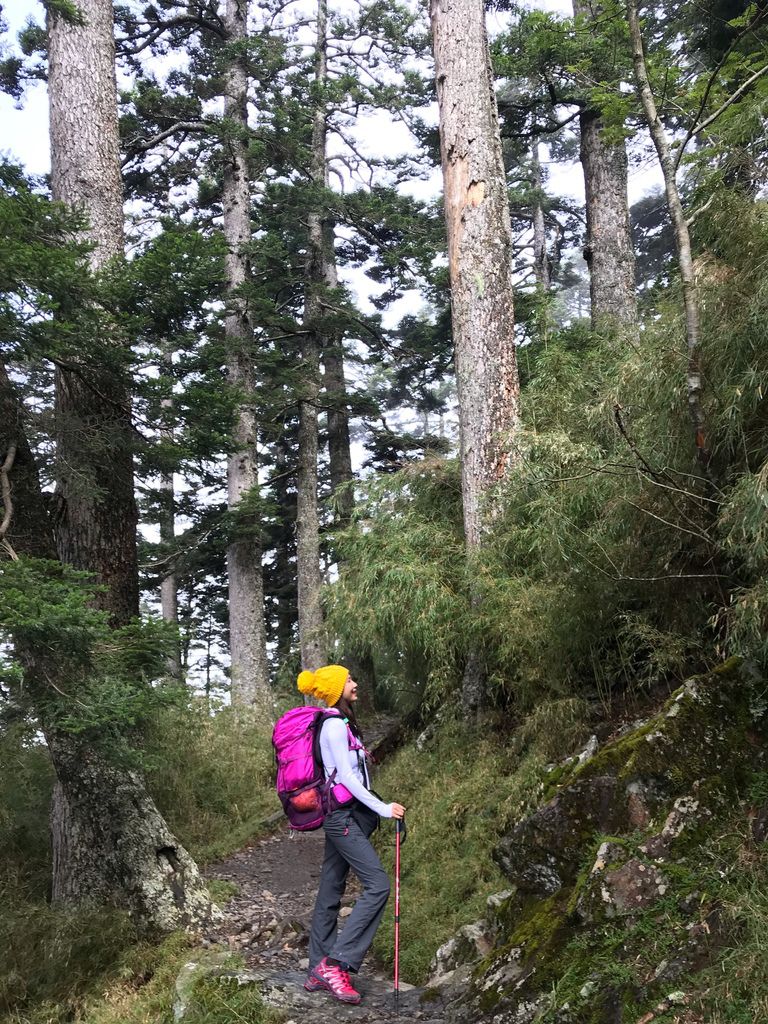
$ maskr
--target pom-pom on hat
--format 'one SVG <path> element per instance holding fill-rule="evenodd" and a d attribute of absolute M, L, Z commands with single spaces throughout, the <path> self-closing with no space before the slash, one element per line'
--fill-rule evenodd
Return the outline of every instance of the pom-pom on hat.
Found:
<path fill-rule="evenodd" d="M 297 682 L 299 691 L 312 696 L 325 702 L 329 707 L 335 705 L 341 697 L 349 673 L 348 669 L 338 665 L 330 665 L 319 668 L 316 672 L 303 671 L 299 674 Z"/>

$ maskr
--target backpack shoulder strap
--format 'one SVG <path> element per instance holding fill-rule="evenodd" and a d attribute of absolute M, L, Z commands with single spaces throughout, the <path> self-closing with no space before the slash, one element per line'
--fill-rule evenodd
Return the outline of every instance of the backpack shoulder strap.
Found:
<path fill-rule="evenodd" d="M 354 745 L 354 737 L 349 728 L 347 721 L 338 710 L 331 708 L 329 709 L 323 709 L 317 717 L 315 725 L 313 744 L 313 756 L 316 765 L 322 773 L 323 768 L 320 743 L 321 730 L 326 721 L 332 718 L 340 718 L 347 725 L 347 738 L 350 751 L 356 749 Z"/>

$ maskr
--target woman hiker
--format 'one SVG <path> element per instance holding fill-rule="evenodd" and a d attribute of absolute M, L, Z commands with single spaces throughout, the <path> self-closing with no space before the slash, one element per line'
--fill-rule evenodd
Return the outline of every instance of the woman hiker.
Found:
<path fill-rule="evenodd" d="M 304 671 L 298 676 L 298 689 L 339 710 L 339 716 L 327 716 L 320 733 L 320 750 L 326 779 L 330 781 L 329 808 L 324 820 L 325 850 L 318 892 L 310 931 L 308 976 L 303 986 L 309 991 L 326 990 L 342 1002 L 356 1004 L 362 999 L 350 981 L 350 972 L 357 973 L 379 925 L 390 892 L 390 881 L 369 839 L 380 817 L 403 819 L 405 808 L 398 803 L 384 803 L 370 791 L 365 749 L 354 711 L 358 687 L 345 667 L 330 664 L 314 672 Z M 342 934 L 338 935 L 338 918 L 341 901 L 350 867 L 360 880 L 364 890 L 346 921 Z"/>

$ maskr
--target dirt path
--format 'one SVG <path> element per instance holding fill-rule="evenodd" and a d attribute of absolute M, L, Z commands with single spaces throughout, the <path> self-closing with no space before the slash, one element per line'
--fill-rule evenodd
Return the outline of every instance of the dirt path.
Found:
<path fill-rule="evenodd" d="M 257 841 L 226 859 L 209 866 L 206 873 L 209 878 L 235 882 L 239 893 L 227 904 L 224 924 L 204 941 L 206 945 L 220 944 L 242 953 L 248 969 L 240 978 L 259 984 L 267 1002 L 284 1010 L 291 1017 L 311 1024 L 341 1020 L 354 1020 L 362 1024 L 410 1019 L 432 1024 L 446 1020 L 436 1004 L 421 1004 L 422 992 L 404 984 L 401 988 L 399 1019 L 395 1016 L 391 975 L 387 976 L 367 959 L 354 983 L 363 996 L 363 1002 L 357 1007 L 344 1006 L 324 992 L 308 993 L 301 987 L 308 967 L 307 952 L 309 926 L 318 884 L 324 844 L 324 832 L 292 833 L 282 822 L 275 833 Z M 360 890 L 358 880 L 351 876 L 341 909 L 341 926 Z"/>
<path fill-rule="evenodd" d="M 242 952 L 249 967 L 256 968 L 267 965 L 277 968 L 302 969 L 305 956 L 310 919 L 318 882 L 324 839 L 322 831 L 300 834 L 281 826 L 275 834 L 256 842 L 226 859 L 210 866 L 206 873 L 208 877 L 233 882 L 238 886 L 238 894 L 227 904 L 224 928 L 215 938 Z"/>

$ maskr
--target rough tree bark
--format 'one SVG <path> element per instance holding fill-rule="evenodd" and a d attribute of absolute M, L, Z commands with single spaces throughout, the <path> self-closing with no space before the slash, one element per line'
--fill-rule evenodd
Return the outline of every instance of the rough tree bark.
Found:
<path fill-rule="evenodd" d="M 496 104 L 482 0 L 431 0 L 431 17 L 438 101 L 458 399 L 465 538 L 469 556 L 480 548 L 493 514 L 492 489 L 507 476 L 515 458 L 514 436 L 519 424 L 519 385 L 513 336 L 514 331 L 511 229 Z M 479 710 L 483 702 L 484 674 L 479 650 L 469 657 L 464 679 L 464 700 L 469 712 Z"/>
<path fill-rule="evenodd" d="M 108 611 L 114 625 L 123 625 L 139 614 L 139 596 L 136 536 L 137 516 L 133 481 L 131 403 L 125 363 L 126 341 L 117 334 L 102 339 L 109 358 L 57 370 L 56 393 L 57 491 L 60 501 L 56 540 L 60 559 L 77 568 L 93 572 L 106 589 L 95 598 L 98 605 Z M 48 40 L 52 197 L 84 211 L 89 221 L 85 234 L 94 247 L 89 261 L 96 272 L 123 258 L 123 197 L 120 173 L 112 4 L 110 0 L 77 0 L 84 24 L 73 24 L 49 7 Z"/>
<path fill-rule="evenodd" d="M 232 703 L 257 708 L 268 721 L 274 717 L 267 656 L 259 514 L 239 509 L 244 499 L 253 501 L 258 491 L 257 422 L 255 403 L 254 328 L 244 288 L 251 273 L 247 250 L 251 240 L 250 193 L 247 160 L 248 131 L 247 108 L 248 69 L 243 45 L 247 39 L 248 0 L 227 0 L 225 18 L 230 53 L 225 76 L 224 116 L 231 129 L 224 143 L 223 224 L 227 249 L 225 259 L 227 313 L 225 321 L 229 382 L 239 392 L 234 431 L 235 450 L 228 460 L 228 506 L 237 518 L 234 533 L 227 550 Z"/>
<path fill-rule="evenodd" d="M 125 364 L 126 340 L 106 329 L 101 341 L 106 356 L 96 363 L 92 357 L 56 370 L 55 398 L 56 466 L 58 504 L 56 546 L 61 560 L 77 568 L 92 572 L 103 588 L 94 598 L 96 605 L 108 612 L 113 626 L 123 626 L 139 613 L 139 599 L 136 537 L 137 515 L 133 482 L 131 404 Z M 92 243 L 91 268 L 97 272 L 123 259 L 123 200 L 120 174 L 112 3 L 108 0 L 83 0 L 78 6 L 83 22 L 75 25 L 50 7 L 48 11 L 48 70 L 52 197 L 81 210 L 87 218 L 86 239 Z M 102 847 L 77 846 L 80 825 L 75 804 L 70 808 L 63 779 L 59 778 L 54 790 L 51 824 L 54 857 L 53 898 L 76 899 L 89 896 L 101 869 Z"/>
<path fill-rule="evenodd" d="M 325 335 L 322 352 L 324 374 L 325 402 L 327 408 L 327 424 L 330 480 L 334 500 L 336 526 L 343 527 L 349 524 L 354 508 L 354 493 L 351 485 L 354 478 L 352 465 L 346 383 L 345 379 L 343 346 L 341 338 Z M 331 240 L 331 247 L 326 246 L 326 266 L 325 279 L 329 288 L 337 288 L 338 281 Z"/>
<path fill-rule="evenodd" d="M 630 327 L 636 325 L 637 315 L 634 250 L 632 242 L 627 193 L 628 166 L 625 142 L 607 140 L 600 111 L 587 107 L 580 112 L 580 155 L 585 185 L 587 233 L 584 255 L 590 274 L 591 320 L 595 328 Z M 574 0 L 573 7 L 575 16 L 591 20 L 603 13 L 591 0 Z"/>
<path fill-rule="evenodd" d="M 63 674 L 59 658 L 19 641 L 14 651 L 24 671 L 24 692 L 38 716 L 58 780 L 59 797 L 54 806 L 58 840 L 54 847 L 54 900 L 110 903 L 129 910 L 139 922 L 167 931 L 183 928 L 197 930 L 218 916 L 193 860 L 175 838 L 145 790 L 140 776 L 112 763 L 79 735 L 64 731 L 57 724 L 57 706 L 64 700 L 64 711 L 70 711 L 65 693 L 72 683 Z M 53 533 L 37 469 L 24 432 L 21 408 L 4 367 L 0 362 L 0 463 L 7 467 L 10 488 L 3 493 L 4 521 L 8 519 L 8 540 L 15 555 L 55 560 L 57 556 Z"/>
<path fill-rule="evenodd" d="M 317 0 L 317 15 L 314 88 L 315 92 L 312 125 L 310 179 L 316 193 L 315 207 L 308 215 L 308 248 L 305 293 L 304 330 L 301 347 L 302 379 L 299 409 L 297 496 L 297 561 L 299 638 L 302 668 L 313 671 L 327 662 L 320 595 L 321 585 L 317 466 L 319 446 L 318 423 L 320 351 L 323 345 L 323 298 L 326 288 L 336 285 L 335 264 L 327 258 L 327 246 L 333 244 L 333 231 L 329 229 L 322 191 L 328 187 L 326 153 L 327 133 L 324 91 L 327 78 L 327 0 Z"/>
<path fill-rule="evenodd" d="M 297 619 L 297 587 L 295 567 L 295 532 L 292 527 L 296 517 L 296 499 L 293 475 L 293 454 L 289 440 L 284 433 L 275 441 L 274 454 L 274 476 L 272 486 L 274 500 L 279 508 L 282 521 L 290 526 L 285 528 L 285 536 L 281 537 L 275 545 L 275 558 L 272 571 L 275 629 L 272 639 L 275 646 L 275 662 L 279 670 L 292 664 L 295 648 L 295 631 Z"/>
<path fill-rule="evenodd" d="M 327 427 L 330 483 L 334 502 L 334 519 L 337 529 L 349 525 L 354 508 L 354 493 L 351 485 L 354 479 L 351 452 L 347 390 L 345 377 L 343 340 L 339 333 L 322 324 L 322 309 L 318 308 L 319 323 L 323 325 L 318 334 L 323 370 L 323 404 L 327 410 Z M 310 220 L 310 232 L 316 243 L 311 243 L 312 261 L 311 270 L 324 293 L 338 288 L 338 276 L 334 245 L 334 224 L 327 211 L 320 213 L 320 226 L 315 219 Z M 371 657 L 356 653 L 346 653 L 344 657 L 345 663 L 360 686 L 359 706 L 362 713 L 373 711 L 374 704 L 375 670 Z M 313 178 L 317 182 L 321 173 L 324 187 L 328 186 L 326 125 L 324 110 L 320 107 L 315 113 L 313 128 Z M 318 82 L 324 81 L 326 74 L 325 61 L 327 25 L 327 2 L 320 0 L 318 8 L 318 61 L 316 69 Z"/>
<path fill-rule="evenodd" d="M 688 359 L 686 380 L 689 414 L 693 429 L 697 459 L 705 475 L 709 476 L 711 455 L 707 435 L 705 414 L 702 405 L 702 380 L 700 362 L 700 313 L 690 235 L 683 206 L 676 182 L 676 162 L 657 110 L 644 56 L 644 50 L 636 0 L 627 0 L 627 11 L 633 55 L 637 91 L 646 117 L 664 178 L 666 199 L 673 226 L 683 291 Z"/>
<path fill-rule="evenodd" d="M 325 334 L 322 352 L 324 371 L 325 403 L 327 407 L 328 427 L 329 466 L 332 492 L 334 496 L 335 526 L 342 529 L 350 523 L 355 502 L 352 484 L 354 477 L 352 465 L 346 385 L 344 373 L 342 338 Z M 364 715 L 375 710 L 374 698 L 376 682 L 375 664 L 370 654 L 351 651 L 344 654 L 344 662 L 359 685 L 359 710 Z M 326 244 L 325 251 L 326 268 L 325 277 L 327 287 L 335 288 L 338 281 L 331 236 L 330 245 Z M 344 573 L 343 564 L 339 563 L 339 572 Z"/>
<path fill-rule="evenodd" d="M 539 138 L 533 138 L 531 146 L 532 181 L 536 194 L 532 217 L 533 229 L 534 275 L 538 286 L 545 291 L 549 289 L 551 283 L 544 213 L 541 201 L 542 179 L 539 145 Z"/>

